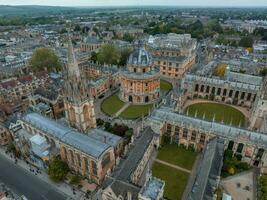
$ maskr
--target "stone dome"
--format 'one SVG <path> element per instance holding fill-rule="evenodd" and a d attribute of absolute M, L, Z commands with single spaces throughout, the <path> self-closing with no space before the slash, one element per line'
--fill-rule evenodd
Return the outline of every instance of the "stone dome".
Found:
<path fill-rule="evenodd" d="M 152 63 L 152 58 L 151 54 L 147 51 L 146 51 L 144 47 L 140 47 L 142 48 L 135 49 L 131 55 L 129 57 L 128 61 L 128 65 L 132 65 L 141 66 L 151 65 Z"/>

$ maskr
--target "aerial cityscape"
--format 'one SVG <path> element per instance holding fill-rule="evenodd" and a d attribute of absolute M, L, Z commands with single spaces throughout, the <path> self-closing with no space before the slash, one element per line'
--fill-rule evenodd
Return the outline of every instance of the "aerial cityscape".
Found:
<path fill-rule="evenodd" d="M 46 0 L 0 0 L 0 200 L 267 200 L 267 0 L 220 0 L 164 0 L 126 0 L 101 0 L 97 1 L 77 0 Z"/>

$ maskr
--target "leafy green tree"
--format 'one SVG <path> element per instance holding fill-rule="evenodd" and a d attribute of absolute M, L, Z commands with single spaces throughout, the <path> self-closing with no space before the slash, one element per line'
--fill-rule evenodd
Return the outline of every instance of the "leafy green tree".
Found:
<path fill-rule="evenodd" d="M 70 180 L 70 184 L 77 185 L 80 183 L 81 179 L 81 177 L 77 175 L 73 175 Z"/>
<path fill-rule="evenodd" d="M 125 48 L 121 50 L 120 53 L 120 57 L 119 66 L 125 66 L 127 63 L 127 61 L 132 51 L 133 50 L 129 48 Z"/>
<path fill-rule="evenodd" d="M 260 75 L 262 76 L 266 76 L 267 74 L 267 67 L 265 68 L 260 71 Z"/>
<path fill-rule="evenodd" d="M 267 175 L 262 175 L 259 179 L 259 193 L 258 193 L 259 195 L 257 199 L 262 200 L 267 200 Z"/>
<path fill-rule="evenodd" d="M 134 37 L 131 35 L 127 33 L 126 35 L 125 33 L 122 39 L 126 41 L 131 42 L 134 40 Z"/>
<path fill-rule="evenodd" d="M 58 182 L 64 180 L 66 177 L 69 171 L 68 165 L 63 161 L 60 158 L 56 157 L 50 161 L 48 168 L 48 174 L 50 178 L 54 181 Z"/>
<path fill-rule="evenodd" d="M 120 59 L 120 53 L 118 49 L 114 46 L 110 44 L 106 44 L 101 47 L 97 56 L 97 61 L 102 64 L 110 64 L 115 65 L 119 63 Z"/>
<path fill-rule="evenodd" d="M 79 24 L 77 24 L 76 26 L 75 24 L 74 31 L 76 32 L 80 32 L 81 30 L 81 28 Z"/>
<path fill-rule="evenodd" d="M 241 39 L 239 43 L 240 46 L 247 48 L 252 48 L 253 46 L 253 38 L 249 36 L 246 36 L 242 38 Z"/>
<path fill-rule="evenodd" d="M 29 61 L 29 63 L 33 70 L 35 70 L 35 71 L 47 69 L 49 71 L 57 71 L 61 69 L 61 63 L 58 57 L 54 52 L 54 51 L 48 48 L 38 48 L 33 52 L 32 56 Z"/>

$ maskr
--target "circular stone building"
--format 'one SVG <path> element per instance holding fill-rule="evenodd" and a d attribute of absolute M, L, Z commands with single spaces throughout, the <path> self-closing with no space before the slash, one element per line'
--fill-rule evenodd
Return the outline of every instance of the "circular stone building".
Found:
<path fill-rule="evenodd" d="M 127 70 L 123 71 L 121 75 L 121 89 L 120 87 L 121 92 L 120 97 L 123 101 L 130 102 L 136 104 L 149 104 L 157 101 L 160 95 L 160 72 L 159 68 L 155 67 L 153 63 L 151 55 L 146 51 L 144 47 L 140 47 L 136 49 L 129 57 L 127 65 Z"/>

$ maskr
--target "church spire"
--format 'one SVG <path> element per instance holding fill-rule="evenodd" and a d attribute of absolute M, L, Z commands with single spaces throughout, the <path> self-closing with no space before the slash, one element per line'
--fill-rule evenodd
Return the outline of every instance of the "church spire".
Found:
<path fill-rule="evenodd" d="M 80 77 L 80 73 L 77 60 L 76 59 L 73 47 L 71 38 L 70 37 L 69 35 L 68 44 L 68 49 L 67 62 L 68 60 L 67 67 L 68 75 L 71 76 L 73 76 Z"/>

